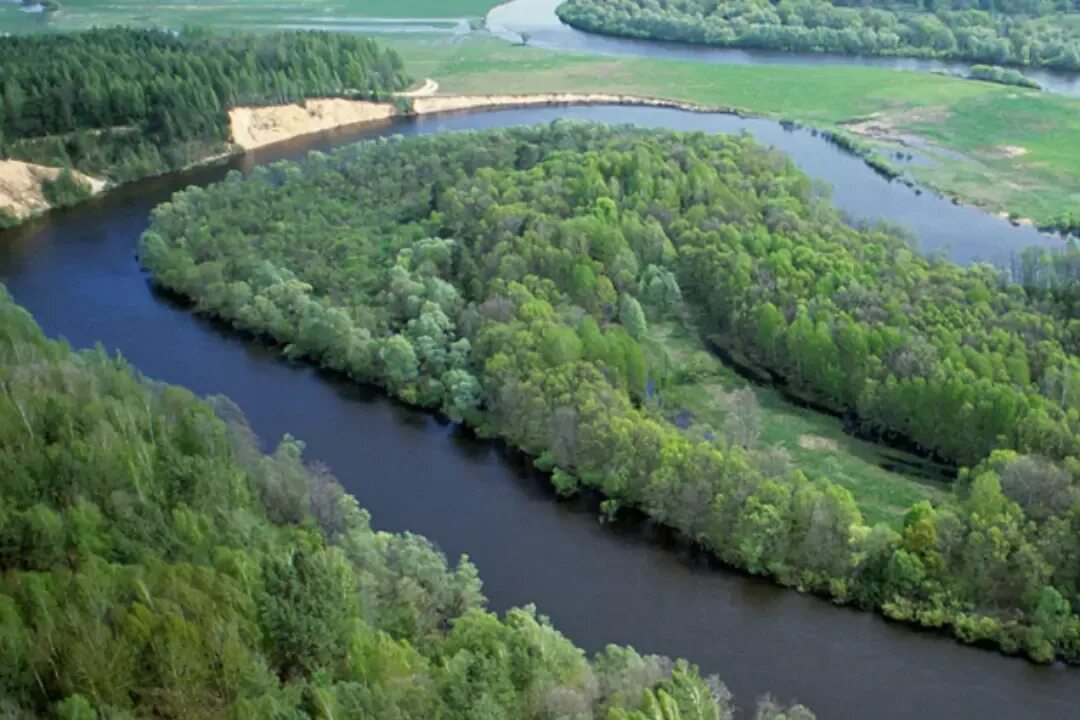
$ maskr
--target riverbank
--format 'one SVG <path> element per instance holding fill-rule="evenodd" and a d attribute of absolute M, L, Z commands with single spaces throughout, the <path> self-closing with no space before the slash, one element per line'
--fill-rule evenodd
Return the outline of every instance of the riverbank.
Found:
<path fill-rule="evenodd" d="M 0 225 L 23 222 L 53 207 L 46 195 L 48 184 L 56 181 L 64 169 L 8 159 L 0 159 Z M 99 194 L 107 188 L 106 181 L 83 174 L 73 170 L 71 174 L 75 181 L 84 184 L 88 187 L 90 196 Z"/>
<path fill-rule="evenodd" d="M 300 160 L 310 151 L 393 133 L 420 134 L 523 123 L 525 114 L 507 110 L 494 118 L 462 113 L 396 127 L 371 126 L 355 133 L 315 136 L 262 150 L 252 156 L 119 189 L 84 207 L 51 214 L 35 225 L 6 233 L 0 242 L 0 271 L 17 300 L 34 313 L 50 336 L 65 336 L 74 347 L 92 347 L 98 340 L 110 353 L 116 348 L 145 375 L 188 386 L 200 395 L 226 393 L 244 409 L 257 436 L 271 439 L 289 431 L 306 443 L 308 455 L 330 466 L 385 530 L 411 530 L 427 535 L 453 557 L 466 552 L 483 572 L 486 593 L 496 611 L 531 601 L 589 653 L 613 642 L 694 659 L 705 672 L 723 675 L 737 696 L 750 698 L 770 690 L 782 699 L 796 698 L 835 720 L 930 718 L 1019 717 L 1049 720 L 1066 716 L 1080 699 L 1077 675 L 961 645 L 937 633 L 923 632 L 717 568 L 630 513 L 621 513 L 615 523 L 598 524 L 595 505 L 582 500 L 555 502 L 546 484 L 520 459 L 430 416 L 384 399 L 383 394 L 310 369 L 308 364 L 281 362 L 276 350 L 198 317 L 159 294 L 147 291 L 146 278 L 133 260 L 134 245 L 154 207 L 188 185 L 207 186 L 224 178 L 228 171 L 283 159 Z M 592 108 L 569 113 L 584 120 L 645 122 L 657 110 Z M 557 111 L 534 110 L 532 122 L 547 122 Z M 709 118 L 681 115 L 682 130 Z M 848 164 L 829 146 L 829 165 Z M 777 134 L 792 141 L 808 133 Z M 884 207 L 895 207 L 885 186 Z M 878 195 L 875 178 L 865 181 Z"/>
<path fill-rule="evenodd" d="M 589 62 L 575 63 L 581 56 L 569 56 L 568 72 L 559 79 L 551 77 L 552 69 L 536 68 L 532 61 L 516 68 L 511 63 L 483 73 L 470 62 L 467 72 L 459 66 L 470 59 L 477 46 L 464 44 L 465 58 L 439 63 L 439 82 L 427 77 L 414 91 L 404 92 L 394 103 L 339 99 L 318 99 L 299 104 L 235 108 L 229 112 L 230 142 L 225 152 L 217 152 L 188 166 L 202 165 L 313 134 L 346 128 L 388 122 L 399 116 L 424 116 L 496 109 L 613 105 L 664 108 L 696 113 L 713 113 L 742 117 L 783 118 L 769 107 L 777 90 L 763 83 L 756 105 L 746 108 L 746 95 L 742 87 L 730 86 L 705 94 L 715 102 L 699 102 L 700 93 L 674 83 L 665 88 L 649 85 L 657 94 L 595 91 L 543 91 L 544 88 L 579 85 L 580 73 L 592 70 L 604 76 L 605 71 Z M 963 193 L 950 186 L 928 181 L 924 174 L 942 172 L 942 155 L 959 163 L 968 157 L 911 134 L 904 134 L 878 112 L 845 120 L 845 114 L 860 109 L 850 96 L 830 105 L 839 120 L 817 114 L 809 121 L 797 121 L 800 126 L 819 129 L 826 138 L 847 132 L 862 138 L 857 148 L 844 148 L 878 173 L 911 186 L 929 188 L 957 203 L 987 212 L 997 220 L 1024 225 L 1048 225 L 1047 219 L 1029 220 L 1014 209 L 1004 209 L 984 201 L 984 194 L 998 190 L 996 185 L 978 186 L 979 194 Z M 1032 154 L 1030 146 L 1001 144 L 995 152 L 1001 157 L 1024 163 Z M 945 92 L 983 84 L 937 77 L 935 81 L 960 85 L 921 88 L 921 92 Z M 888 157 L 897 149 L 919 153 L 919 161 L 896 168 Z M 791 115 L 806 117 L 807 100 L 796 97 Z M 513 94 L 481 91 L 505 86 L 523 87 L 525 91 Z M 608 69 L 606 83 L 618 87 L 625 83 Z M 924 78 L 914 73 L 890 73 L 894 78 L 906 80 Z M 540 56 L 562 68 L 561 58 L 544 52 Z M 905 117 L 924 121 L 931 113 L 908 112 Z M 726 95 L 740 102 L 723 104 L 718 101 Z M 686 99 L 666 96 L 664 92 L 692 96 Z M 741 68 L 758 76 L 763 68 Z M 905 87 L 893 85 L 892 93 L 904 93 Z M 531 54 L 531 48 L 512 48 L 510 54 L 520 50 Z M 1016 184 L 1017 173 L 1003 183 Z M 47 209 L 47 204 L 38 204 L 36 213 Z M 521 73 L 521 77 L 507 77 L 509 73 Z"/>
<path fill-rule="evenodd" d="M 389 43 L 403 55 L 411 75 L 437 77 L 442 94 L 476 95 L 514 88 L 517 93 L 598 92 L 661 97 L 703 106 L 721 106 L 744 114 L 787 120 L 829 131 L 843 130 L 845 125 L 874 116 L 876 124 L 890 127 L 891 135 L 867 139 L 885 156 L 901 150 L 918 156 L 903 168 L 906 178 L 956 201 L 1011 218 L 1031 218 L 1036 225 L 1049 226 L 1080 204 L 1080 156 L 1073 150 L 1080 145 L 1080 99 L 937 74 L 868 67 L 827 65 L 809 66 L 721 65 L 679 60 L 595 55 L 516 46 L 479 35 L 451 44 L 393 38 Z M 1022 155 L 1007 149 L 1024 148 Z"/>
<path fill-rule="evenodd" d="M 232 142 L 243 150 L 252 150 L 303 136 L 348 126 L 391 119 L 400 114 L 418 116 L 478 110 L 580 105 L 617 105 L 667 108 L 689 112 L 739 114 L 736 110 L 719 106 L 709 106 L 658 97 L 596 92 L 592 93 L 566 93 L 438 95 L 407 93 L 398 96 L 408 99 L 408 108 L 402 112 L 395 104 L 341 99 L 309 101 L 303 105 L 285 105 L 234 108 L 229 113 Z M 435 82 L 429 78 L 423 85 L 429 87 Z"/>

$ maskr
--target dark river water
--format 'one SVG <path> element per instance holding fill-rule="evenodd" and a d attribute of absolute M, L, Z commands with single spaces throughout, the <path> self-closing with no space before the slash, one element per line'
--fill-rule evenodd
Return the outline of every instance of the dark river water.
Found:
<path fill-rule="evenodd" d="M 554 11 L 564 0 L 512 0 L 491 10 L 487 17 L 487 28 L 496 35 L 512 41 L 518 41 L 522 32 L 530 33 L 529 44 L 539 47 L 620 56 L 635 56 L 725 64 L 786 65 L 860 65 L 911 71 L 941 72 L 958 75 L 968 75 L 971 63 L 946 60 L 840 55 L 735 49 L 627 38 L 618 38 L 583 32 L 561 23 Z M 1025 68 L 1023 74 L 1039 83 L 1046 90 L 1060 94 L 1080 95 L 1080 74 Z"/>
<path fill-rule="evenodd" d="M 824 719 L 899 719 L 1074 718 L 1080 703 L 1080 671 L 1043 666 L 958 644 L 946 637 L 918 631 L 712 566 L 635 520 L 605 527 L 587 505 L 556 501 L 543 481 L 494 445 L 473 440 L 458 428 L 385 399 L 379 392 L 328 378 L 307 365 L 285 362 L 261 344 L 234 335 L 151 292 L 133 254 L 152 208 L 182 186 L 218 181 L 227 170 L 325 149 L 362 137 L 394 132 L 413 134 L 544 121 L 565 117 L 716 130 L 746 129 L 787 149 L 808 172 L 829 178 L 836 186 L 836 199 L 850 211 L 908 221 L 925 217 L 923 247 L 945 247 L 960 259 L 1017 248 L 1041 236 L 885 181 L 806 131 L 785 132 L 772 122 L 648 109 L 598 107 L 491 112 L 431 118 L 306 139 L 237 159 L 226 165 L 138 183 L 71 210 L 59 211 L 0 236 L 0 278 L 50 335 L 66 337 L 76 348 L 100 343 L 120 351 L 146 375 L 186 386 L 200 394 L 224 393 L 240 404 L 259 436 L 271 442 L 288 431 L 307 443 L 308 457 L 326 462 L 360 503 L 372 511 L 377 528 L 422 532 L 452 556 L 467 552 L 478 565 L 494 610 L 532 602 L 573 640 L 592 652 L 611 642 L 693 660 L 706 673 L 718 673 L 745 707 L 764 692 L 806 703 Z"/>

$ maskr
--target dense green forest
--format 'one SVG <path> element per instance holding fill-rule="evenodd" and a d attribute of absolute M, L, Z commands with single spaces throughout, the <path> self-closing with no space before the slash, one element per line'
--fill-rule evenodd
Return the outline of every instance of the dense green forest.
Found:
<path fill-rule="evenodd" d="M 596 33 L 733 47 L 805 52 L 957 59 L 980 63 L 1080 70 L 1080 6 L 1068 0 L 933 0 L 869 2 L 861 0 L 568 0 L 557 8 L 558 17 L 572 26 Z"/>
<path fill-rule="evenodd" d="M 0 37 L 0 156 L 73 169 L 122 182 L 175 169 L 224 150 L 229 139 L 227 110 L 233 106 L 295 102 L 310 97 L 334 96 L 383 97 L 407 85 L 399 55 L 356 35 L 319 32 L 292 32 L 261 35 L 218 35 L 206 30 L 164 31 L 115 28 L 79 33 Z"/>
<path fill-rule="evenodd" d="M 158 284 L 195 300 L 197 309 L 280 343 L 288 355 L 303 356 L 506 440 L 532 455 L 564 494 L 588 486 L 606 494 L 605 512 L 630 504 L 708 547 L 728 564 L 933 627 L 949 627 L 965 641 L 994 641 L 1007 650 L 1080 661 L 1080 505 L 1077 494 L 1080 361 L 1075 356 L 1078 322 L 1059 312 L 1062 301 L 1048 289 L 1027 291 L 988 266 L 964 268 L 919 256 L 903 239 L 883 230 L 850 228 L 786 157 L 743 136 L 725 137 L 559 123 L 550 126 L 365 143 L 293 164 L 279 163 L 207 189 L 192 188 L 157 209 L 142 243 L 142 258 Z M 850 494 L 824 477 L 809 477 L 754 443 L 752 407 L 719 437 L 689 437 L 658 408 L 678 369 L 651 365 L 637 339 L 660 320 L 692 323 L 716 343 L 811 400 L 847 414 L 865 433 L 906 437 L 937 454 L 976 467 L 962 474 L 948 507 L 913 506 L 899 531 L 865 524 Z"/>
<path fill-rule="evenodd" d="M 530 607 L 508 611 L 502 619 L 487 611 L 476 570 L 465 557 L 453 566 L 423 537 L 373 531 L 369 517 L 321 465 L 304 463 L 302 443 L 285 436 L 271 455 L 264 455 L 238 409 L 221 396 L 204 403 L 183 389 L 148 380 L 102 349 L 79 353 L 45 339 L 33 321 L 0 286 L 0 715 L 6 718 L 350 718 L 494 720 L 500 718 L 642 720 L 723 720 L 731 717 L 732 698 L 716 678 L 704 679 L 687 663 L 611 646 L 590 660 Z M 755 716 L 760 720 L 809 720 L 814 716 L 802 707 L 784 708 L 765 698 Z"/>

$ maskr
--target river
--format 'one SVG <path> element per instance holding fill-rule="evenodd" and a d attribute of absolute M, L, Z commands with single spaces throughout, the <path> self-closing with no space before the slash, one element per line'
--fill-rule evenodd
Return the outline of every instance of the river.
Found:
<path fill-rule="evenodd" d="M 477 442 L 456 427 L 387 400 L 381 393 L 328 377 L 307 365 L 282 361 L 274 351 L 201 318 L 150 291 L 133 253 L 153 207 L 186 185 L 214 183 L 225 172 L 387 133 L 417 134 L 543 121 L 564 117 L 725 131 L 745 129 L 790 151 L 803 168 L 836 184 L 836 200 L 853 212 L 931 218 L 923 245 L 971 253 L 984 242 L 961 243 L 965 222 L 984 228 L 999 249 L 1018 248 L 1031 232 L 880 179 L 861 163 L 806 131 L 787 132 L 771 121 L 645 108 L 592 107 L 498 111 L 429 117 L 307 138 L 231 160 L 225 165 L 136 183 L 69 210 L 58 211 L 0 235 L 0 278 L 50 335 L 66 337 L 77 348 L 100 342 L 110 351 L 118 349 L 146 375 L 186 386 L 200 394 L 225 393 L 241 406 L 260 437 L 272 441 L 287 432 L 307 442 L 308 457 L 326 462 L 383 529 L 422 532 L 452 556 L 467 552 L 478 565 L 494 610 L 532 602 L 573 640 L 592 652 L 611 642 L 693 660 L 706 673 L 718 673 L 745 706 L 765 692 L 806 703 L 825 720 L 906 719 L 1065 718 L 1080 708 L 1080 674 L 961 645 L 945 636 L 922 632 L 715 567 L 635 520 L 604 527 L 586 502 L 557 502 L 543 481 L 493 444 Z"/>
<path fill-rule="evenodd" d="M 564 0 L 513 0 L 492 9 L 487 16 L 486 24 L 491 33 L 516 43 L 524 32 L 530 33 L 529 44 L 545 48 L 621 56 L 635 56 L 666 59 L 688 60 L 718 64 L 761 65 L 855 65 L 879 67 L 910 71 L 941 72 L 963 76 L 968 74 L 972 63 L 956 61 L 894 57 L 856 56 L 815 53 L 799 53 L 714 47 L 672 42 L 612 37 L 580 31 L 561 22 L 554 11 Z M 1047 91 L 1080 96 L 1080 74 L 1030 68 L 1020 68 L 1024 75 L 1036 81 Z"/>

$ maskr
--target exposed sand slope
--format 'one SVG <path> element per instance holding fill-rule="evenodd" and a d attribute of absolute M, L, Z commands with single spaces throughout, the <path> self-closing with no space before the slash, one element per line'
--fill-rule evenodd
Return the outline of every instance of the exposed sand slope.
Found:
<path fill-rule="evenodd" d="M 0 210 L 5 210 L 20 218 L 45 210 L 50 207 L 43 194 L 42 182 L 54 180 L 60 173 L 60 168 L 37 165 L 14 160 L 0 160 Z M 77 173 L 77 177 L 89 182 L 95 194 L 101 192 L 105 186 L 104 181 Z"/>
<path fill-rule="evenodd" d="M 259 107 L 238 107 L 229 111 L 231 136 L 234 143 L 247 151 L 299 136 L 354 124 L 391 118 L 397 113 L 393 104 L 341 99 L 308 100 L 304 105 L 286 105 Z"/>
<path fill-rule="evenodd" d="M 229 112 L 231 135 L 234 143 L 247 151 L 303 135 L 354 124 L 391 118 L 397 113 L 393 104 L 340 99 L 308 100 L 305 105 L 287 105 L 235 108 Z M 630 95 L 599 93 L 561 93 L 502 95 L 432 95 L 439 87 L 435 81 L 428 79 L 417 90 L 398 94 L 411 99 L 414 114 L 418 115 L 486 108 L 544 106 L 578 104 L 615 104 L 666 107 L 699 112 L 732 112 L 724 108 L 702 106 L 657 98 Z"/>
<path fill-rule="evenodd" d="M 618 104 L 673 108 L 683 110 L 697 112 L 735 112 L 728 108 L 705 106 L 659 98 L 633 95 L 604 93 L 539 93 L 531 94 L 430 96 L 418 97 L 413 100 L 413 110 L 418 115 L 472 109 L 502 107 L 526 107 L 533 106 Z"/>

